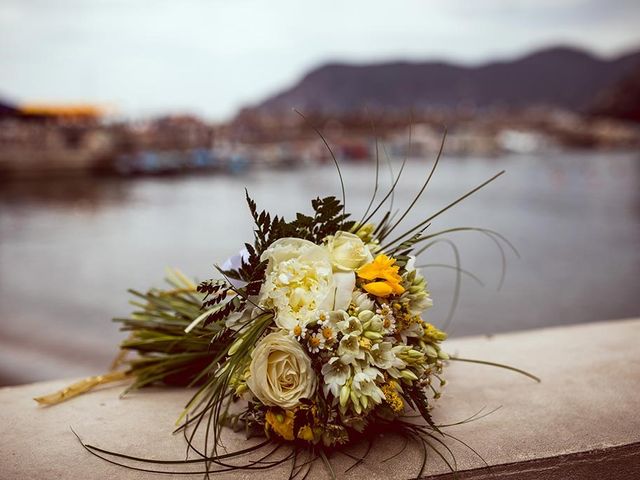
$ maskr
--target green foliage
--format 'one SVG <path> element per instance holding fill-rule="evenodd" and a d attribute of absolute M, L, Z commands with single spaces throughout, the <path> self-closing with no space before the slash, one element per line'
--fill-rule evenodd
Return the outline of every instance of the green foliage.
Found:
<path fill-rule="evenodd" d="M 215 322 L 220 322 L 225 320 L 232 312 L 241 310 L 245 304 L 241 297 L 235 296 L 229 298 L 233 293 L 229 284 L 224 280 L 208 280 L 198 284 L 197 291 L 205 295 L 202 302 L 202 309 L 210 312 L 203 322 L 203 327 Z"/>
<path fill-rule="evenodd" d="M 347 220 L 350 215 L 343 212 L 343 207 L 340 201 L 331 195 L 330 197 L 318 198 L 311 201 L 315 215 L 311 217 L 299 213 L 294 221 L 289 224 L 296 232 L 296 237 L 303 238 L 317 244 L 321 244 L 326 237 L 330 235 L 334 235 L 338 230 L 348 231 L 354 226 L 355 222 Z"/>
<path fill-rule="evenodd" d="M 208 280 L 200 283 L 197 288 L 197 291 L 205 295 L 202 301 L 202 308 L 209 308 L 220 303 L 225 297 L 230 288 L 224 280 Z"/>
<path fill-rule="evenodd" d="M 326 237 L 334 234 L 340 230 L 348 231 L 354 226 L 355 222 L 348 220 L 349 215 L 344 213 L 342 203 L 333 196 L 313 199 L 311 203 L 314 212 L 312 216 L 298 213 L 295 219 L 289 222 L 278 216 L 273 216 L 265 210 L 259 211 L 256 203 L 245 190 L 247 204 L 255 225 L 253 245 L 245 244 L 248 254 L 247 258 L 243 260 L 240 269 L 222 272 L 227 276 L 244 281 L 246 285 L 241 289 L 243 294 L 247 296 L 256 295 L 260 289 L 266 268 L 266 263 L 260 259 L 263 252 L 268 249 L 271 244 L 280 239 L 289 237 L 305 239 L 320 245 Z"/>
<path fill-rule="evenodd" d="M 340 230 L 350 231 L 355 222 L 348 220 L 349 215 L 343 212 L 343 207 L 340 201 L 332 196 L 312 200 L 313 216 L 298 213 L 295 219 L 289 222 L 278 216 L 273 217 L 265 211 L 258 212 L 255 201 L 246 192 L 246 197 L 250 212 L 255 224 L 254 235 L 254 248 L 257 255 L 262 254 L 272 243 L 281 238 L 291 237 L 305 239 L 320 245 L 326 237 L 334 234 Z"/>
<path fill-rule="evenodd" d="M 438 428 L 433 420 L 430 411 L 430 407 L 428 397 L 425 391 L 421 388 L 415 385 L 408 386 L 403 386 L 405 391 L 403 396 L 406 402 L 413 408 L 419 412 L 422 417 L 431 428 L 438 431 Z"/>

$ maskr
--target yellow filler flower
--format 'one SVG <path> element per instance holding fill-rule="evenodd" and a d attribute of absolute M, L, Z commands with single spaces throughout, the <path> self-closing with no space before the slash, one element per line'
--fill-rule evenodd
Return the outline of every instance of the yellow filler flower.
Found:
<path fill-rule="evenodd" d="M 296 411 L 292 410 L 285 410 L 277 409 L 270 409 L 266 412 L 265 419 L 265 427 L 267 431 L 272 431 L 284 439 L 290 441 L 295 440 L 294 431 L 294 423 Z M 321 434 L 321 429 L 314 429 L 309 425 L 303 425 L 298 432 L 297 438 L 309 442 L 316 442 L 316 436 L 319 438 Z"/>
<path fill-rule="evenodd" d="M 362 287 L 370 294 L 380 297 L 387 297 L 392 294 L 401 295 L 405 290 L 401 284 L 402 278 L 398 273 L 400 267 L 395 264 L 395 259 L 389 257 L 381 253 L 371 262 L 361 267 L 357 270 L 357 276 L 367 282 Z"/>
<path fill-rule="evenodd" d="M 265 416 L 266 428 L 272 430 L 278 435 L 286 440 L 293 441 L 294 437 L 293 433 L 294 413 L 292 410 L 279 410 L 269 409 Z"/>

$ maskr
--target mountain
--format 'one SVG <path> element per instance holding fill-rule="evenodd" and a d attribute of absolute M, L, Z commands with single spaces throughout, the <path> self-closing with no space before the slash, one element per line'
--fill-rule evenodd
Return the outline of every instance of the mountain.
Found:
<path fill-rule="evenodd" d="M 552 106 L 572 110 L 583 110 L 592 105 L 596 95 L 622 79 L 636 66 L 640 64 L 640 50 L 614 59 L 602 59 L 582 50 L 564 47 L 557 47 L 539 51 L 511 61 L 493 62 L 478 66 L 467 66 L 444 62 L 396 62 L 365 65 L 329 64 L 311 71 L 297 84 L 248 110 L 264 113 L 280 113 L 296 108 L 306 112 L 347 113 L 367 108 L 390 110 L 400 110 L 436 108 L 454 108 L 459 106 L 500 107 Z"/>
<path fill-rule="evenodd" d="M 640 64 L 621 80 L 601 93 L 596 99 L 591 110 L 593 114 L 632 121 L 640 123 Z"/>

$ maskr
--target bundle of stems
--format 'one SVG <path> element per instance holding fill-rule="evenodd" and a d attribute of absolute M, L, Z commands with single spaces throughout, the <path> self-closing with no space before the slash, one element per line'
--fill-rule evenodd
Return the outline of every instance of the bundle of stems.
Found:
<path fill-rule="evenodd" d="M 197 291 L 197 285 L 177 270 L 168 270 L 166 280 L 170 288 L 166 289 L 154 288 L 145 293 L 129 290 L 136 299 L 129 302 L 138 309 L 127 318 L 115 318 L 114 321 L 122 324 L 121 330 L 129 332 L 128 338 L 121 343 L 120 348 L 125 352 L 133 351 L 138 354 L 133 359 L 117 362 L 126 364 L 128 374 L 135 379 L 128 390 L 135 389 L 156 383 L 183 386 L 190 386 L 201 384 L 204 380 L 203 372 L 207 371 L 222 358 L 232 340 L 226 331 L 224 325 L 217 322 L 195 325 L 187 335 L 184 330 L 203 314 L 202 309 L 204 294 Z"/>

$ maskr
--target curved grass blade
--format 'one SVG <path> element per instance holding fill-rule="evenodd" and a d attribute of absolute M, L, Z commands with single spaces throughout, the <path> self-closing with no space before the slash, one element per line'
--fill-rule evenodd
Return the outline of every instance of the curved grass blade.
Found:
<path fill-rule="evenodd" d="M 390 189 L 387 193 L 378 204 L 376 208 L 371 212 L 363 222 L 365 224 L 371 220 L 371 219 L 378 211 L 390 196 L 392 196 L 404 170 L 406 164 L 406 160 L 404 160 L 399 171 L 398 175 L 395 179 Z M 383 150 L 387 151 L 386 150 L 383 144 Z"/>
<path fill-rule="evenodd" d="M 393 240 L 389 242 L 381 248 L 385 250 L 394 244 L 415 232 L 449 209 L 456 205 L 483 188 L 505 173 L 505 169 L 498 173 L 484 182 L 463 195 L 440 210 L 428 218 L 424 220 Z"/>
<path fill-rule="evenodd" d="M 486 407 L 482 407 L 479 411 L 467 418 L 463 420 L 456 422 L 448 424 L 442 424 L 438 425 L 438 428 L 445 428 L 464 424 L 479 420 L 489 415 L 503 407 L 499 406 L 492 410 L 483 414 L 481 414 Z"/>
<path fill-rule="evenodd" d="M 445 129 L 439 150 L 435 161 L 433 165 L 427 178 L 409 206 L 407 208 L 401 216 L 395 223 L 385 234 L 388 235 L 400 224 L 412 209 L 420 198 L 426 189 L 437 167 L 442 155 L 447 135 L 447 130 Z"/>
<path fill-rule="evenodd" d="M 526 371 L 510 366 L 498 363 L 480 360 L 462 358 L 460 357 L 450 356 L 449 360 L 456 361 L 485 365 L 497 367 L 513 371 L 521 374 L 541 384 L 541 379 L 538 377 Z"/>
<path fill-rule="evenodd" d="M 397 457 L 403 453 L 406 449 L 408 445 L 409 439 L 405 436 L 403 436 L 404 444 L 403 442 L 403 447 L 396 453 L 391 456 L 381 460 L 381 463 L 384 463 L 393 459 Z"/>
<path fill-rule="evenodd" d="M 449 326 L 453 318 L 458 305 L 460 295 L 462 271 L 459 251 L 455 243 L 448 239 L 439 239 L 429 243 L 417 252 L 416 257 L 428 249 L 437 244 L 442 243 L 449 245 L 454 255 L 455 266 L 452 267 L 456 272 L 453 295 L 449 310 L 442 327 L 445 331 Z M 415 243 L 422 241 L 425 237 L 421 237 L 423 238 L 417 239 Z"/>
<path fill-rule="evenodd" d="M 429 264 L 419 265 L 415 268 L 422 269 L 437 268 L 441 268 L 450 269 L 458 271 L 463 275 L 465 275 L 476 282 L 480 286 L 484 288 L 485 284 L 479 277 L 468 270 L 461 268 L 459 268 L 454 265 L 434 263 L 435 264 Z"/>
<path fill-rule="evenodd" d="M 375 200 L 378 191 L 379 183 L 379 148 L 378 139 L 373 121 L 371 119 L 371 128 L 372 128 L 375 140 L 375 160 L 376 164 L 375 173 L 375 179 L 374 190 L 372 196 L 368 205 L 359 222 L 359 225 L 363 225 L 363 221 L 368 214 Z"/>
<path fill-rule="evenodd" d="M 488 237 L 497 247 L 501 256 L 501 274 L 497 289 L 500 290 L 504 283 L 507 267 L 506 255 L 503 247 L 498 240 L 503 241 L 514 253 L 520 259 L 520 254 L 514 245 L 503 235 L 493 230 L 480 227 L 456 227 L 443 230 L 423 237 L 415 243 L 427 240 L 450 233 L 463 232 L 468 231 L 481 233 Z M 430 244 L 417 251 L 416 256 L 424 252 L 431 244 Z"/>
<path fill-rule="evenodd" d="M 357 459 L 355 463 L 345 470 L 345 474 L 355 468 L 363 462 L 368 456 L 372 448 L 374 443 L 375 437 L 373 439 L 369 437 L 367 437 L 367 448 L 365 452 L 361 457 Z"/>
<path fill-rule="evenodd" d="M 318 128 L 311 124 L 309 121 L 301 112 L 294 108 L 293 110 L 300 116 L 302 117 L 306 124 L 310 126 L 321 139 L 329 152 L 331 156 L 338 173 L 339 178 L 341 186 L 342 198 L 343 215 L 346 215 L 346 201 L 345 188 L 342 173 L 339 164 L 335 155 L 333 151 L 325 138 Z"/>
<path fill-rule="evenodd" d="M 319 455 L 328 471 L 332 480 L 337 480 L 337 477 L 334 470 L 332 465 L 323 448 L 321 447 L 319 450 Z"/>
<path fill-rule="evenodd" d="M 496 478 L 495 474 L 493 474 L 491 467 L 484 458 L 477 450 L 472 447 L 467 443 L 455 436 L 448 433 L 444 433 L 445 436 L 454 440 L 458 442 L 468 449 L 476 456 L 482 461 L 489 473 L 493 478 Z"/>

